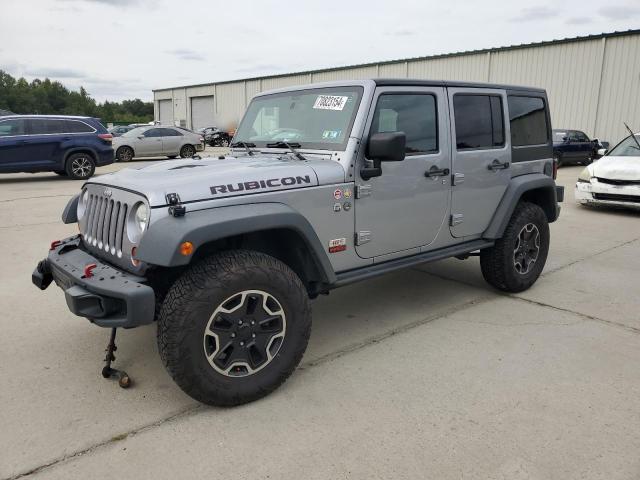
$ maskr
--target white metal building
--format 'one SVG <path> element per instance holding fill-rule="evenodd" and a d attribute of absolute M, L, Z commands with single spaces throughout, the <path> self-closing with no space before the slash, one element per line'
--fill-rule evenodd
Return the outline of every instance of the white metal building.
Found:
<path fill-rule="evenodd" d="M 622 122 L 626 122 L 636 130 L 640 130 L 640 30 L 629 30 L 553 41 L 368 64 L 295 73 L 154 90 L 155 120 L 165 124 L 175 124 L 195 129 L 205 126 L 214 125 L 228 129 L 235 128 L 252 97 L 262 91 L 294 85 L 333 80 L 373 78 L 411 78 L 443 80 L 475 81 L 541 87 L 547 89 L 554 128 L 569 128 L 582 130 L 590 136 L 615 143 L 627 134 Z"/>

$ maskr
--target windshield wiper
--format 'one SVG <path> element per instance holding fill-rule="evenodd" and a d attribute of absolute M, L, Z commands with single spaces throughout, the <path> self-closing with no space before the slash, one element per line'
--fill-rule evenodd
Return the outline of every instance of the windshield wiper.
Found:
<path fill-rule="evenodd" d="M 626 128 L 629 132 L 631 136 L 634 140 L 636 144 L 638 149 L 640 150 L 640 144 L 634 133 L 631 129 L 626 123 L 627 122 L 623 122 Z"/>
<path fill-rule="evenodd" d="M 298 143 L 291 143 L 283 141 L 278 141 L 276 142 L 268 143 L 265 145 L 269 148 L 287 148 L 300 160 L 307 160 L 304 156 L 295 149 L 302 146 Z"/>
<path fill-rule="evenodd" d="M 241 147 L 245 148 L 246 152 L 251 156 L 255 153 L 251 150 L 251 148 L 257 146 L 253 143 L 240 141 L 231 144 L 230 147 L 234 148 L 237 147 Z"/>

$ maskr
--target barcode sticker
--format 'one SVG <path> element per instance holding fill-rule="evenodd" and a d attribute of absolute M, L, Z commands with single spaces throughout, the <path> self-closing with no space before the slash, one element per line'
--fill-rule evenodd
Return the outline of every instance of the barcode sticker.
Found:
<path fill-rule="evenodd" d="M 349 97 L 345 96 L 341 96 L 319 95 L 316 100 L 313 107 L 315 109 L 320 109 L 337 110 L 342 111 L 344 108 Z"/>

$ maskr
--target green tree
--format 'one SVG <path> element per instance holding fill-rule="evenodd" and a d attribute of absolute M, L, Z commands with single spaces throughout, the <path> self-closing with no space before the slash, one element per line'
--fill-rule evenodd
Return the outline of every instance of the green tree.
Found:
<path fill-rule="evenodd" d="M 45 78 L 44 80 L 36 79 L 30 82 L 23 78 L 17 79 L 0 69 L 0 108 L 20 114 L 55 114 L 93 116 L 101 119 L 103 123 L 145 123 L 153 120 L 153 102 L 144 102 L 139 99 L 111 102 L 97 103 L 84 88 L 80 87 L 79 91 L 72 91 L 65 87 L 62 83 Z"/>

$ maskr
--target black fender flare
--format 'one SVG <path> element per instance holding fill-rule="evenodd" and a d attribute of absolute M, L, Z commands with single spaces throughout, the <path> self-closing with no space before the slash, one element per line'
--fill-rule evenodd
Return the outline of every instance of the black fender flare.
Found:
<path fill-rule="evenodd" d="M 527 174 L 512 178 L 487 228 L 483 233 L 482 238 L 489 239 L 497 239 L 501 237 L 519 201 L 527 192 L 536 191 L 540 200 L 541 206 L 545 212 L 549 223 L 553 222 L 558 218 L 560 207 L 559 209 L 555 181 L 550 177 L 540 173 L 535 174 Z"/>
<path fill-rule="evenodd" d="M 309 253 L 322 277 L 322 281 L 330 284 L 336 282 L 336 276 L 328 257 L 314 229 L 304 216 L 287 205 L 279 203 L 256 203 L 221 207 L 188 212 L 182 217 L 168 216 L 150 225 L 149 229 L 141 239 L 135 258 L 153 265 L 168 267 L 183 266 L 189 264 L 193 256 L 180 255 L 179 248 L 183 242 L 191 242 L 196 253 L 198 248 L 213 241 L 244 234 L 277 229 L 290 229 L 297 233 L 307 245 Z"/>
<path fill-rule="evenodd" d="M 70 224 L 78 222 L 77 211 L 78 204 L 80 196 L 80 192 L 71 198 L 68 202 L 63 211 L 62 216 L 62 220 L 64 224 Z"/>

